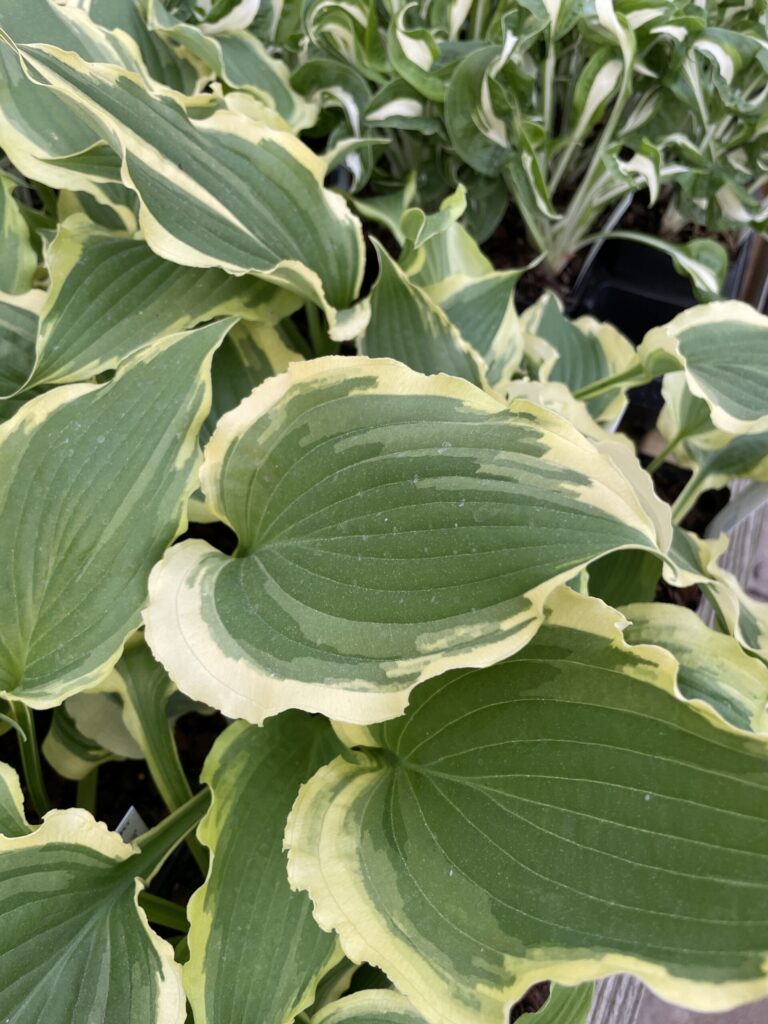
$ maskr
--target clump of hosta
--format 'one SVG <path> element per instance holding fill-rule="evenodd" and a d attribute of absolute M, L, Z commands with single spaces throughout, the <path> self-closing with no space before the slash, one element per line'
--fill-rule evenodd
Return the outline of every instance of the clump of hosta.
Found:
<path fill-rule="evenodd" d="M 477 71 L 486 122 L 474 123 L 473 152 L 483 154 L 485 132 L 512 131 L 503 88 L 510 75 L 531 103 L 534 54 L 552 52 L 552 103 L 563 93 L 560 49 L 582 31 L 597 89 L 638 75 L 634 45 L 660 23 L 609 5 L 422 9 L 431 29 L 414 29 L 415 9 L 395 9 L 386 39 L 373 7 L 234 4 L 0 2 L 0 144 L 5 152 L 0 215 L 0 1020 L 54 1024 L 501 1024 L 532 983 L 553 983 L 542 1020 L 585 1024 L 596 977 L 629 970 L 669 1000 L 700 1010 L 725 1010 L 768 994 L 768 726 L 768 613 L 720 563 L 727 536 L 701 538 L 682 527 L 701 491 L 742 476 L 763 487 L 768 459 L 768 319 L 739 302 L 701 304 L 648 334 L 636 351 L 612 325 L 567 316 L 551 293 L 518 317 L 514 272 L 495 269 L 475 240 L 478 178 L 471 176 L 425 212 L 423 188 L 388 189 L 376 150 L 355 140 L 370 119 L 372 82 L 402 158 L 414 134 L 447 153 L 455 76 Z M 667 456 L 693 472 L 674 507 L 660 501 L 628 438 L 616 433 L 632 387 L 661 375 L 666 403 L 658 424 Z M 124 814 L 98 766 L 112 762 L 157 791 L 135 794 L 136 809 L 158 824 L 132 838 L 106 828 Z M 724 57 L 699 25 L 705 14 L 669 7 L 662 37 L 709 40 L 699 70 Z M 719 617 L 715 631 L 688 609 L 652 601 L 661 575 L 669 589 L 698 586 Z M 345 160 L 372 189 L 353 204 L 328 185 L 328 172 Z M 540 134 L 500 172 L 501 186 L 533 180 Z M 490 54 L 462 36 L 509 31 L 517 17 L 533 34 Z M 389 229 L 390 242 L 365 241 L 361 216 Z M 737 501 L 717 520 L 731 527 L 745 510 Z M 189 757 L 216 730 L 200 768 Z M 301 64 L 292 77 L 274 42 Z M 334 124 L 329 96 L 351 121 Z M 298 137 L 316 124 L 315 148 Z M 176 747 L 181 715 L 187 755 Z"/>

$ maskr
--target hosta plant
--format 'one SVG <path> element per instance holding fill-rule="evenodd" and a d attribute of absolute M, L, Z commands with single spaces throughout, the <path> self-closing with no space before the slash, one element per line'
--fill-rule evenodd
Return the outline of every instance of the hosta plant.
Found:
<path fill-rule="evenodd" d="M 435 210 L 398 197 L 371 207 L 394 240 L 367 245 L 358 211 L 327 180 L 347 141 L 319 154 L 298 137 L 321 113 L 259 36 L 285 25 L 301 36 L 301 12 L 246 3 L 167 8 L 104 0 L 73 4 L 2 4 L 0 138 L 4 154 L 0 313 L 0 772 L 0 1019 L 17 1024 L 290 1024 L 500 1024 L 532 984 L 551 982 L 541 1022 L 584 1024 L 595 978 L 628 970 L 671 1001 L 702 1010 L 726 1009 L 768 994 L 768 613 L 720 563 L 728 536 L 700 537 L 689 514 L 702 492 L 743 477 L 759 488 L 768 481 L 768 319 L 738 301 L 700 305 L 648 334 L 637 350 L 609 323 L 567 318 L 551 293 L 518 317 L 513 271 L 495 269 L 462 222 L 468 193 L 456 187 Z M 652 473 L 667 459 L 691 474 L 672 507 L 660 499 L 629 438 L 616 431 L 632 387 L 662 375 L 665 401 Z M 126 809 L 113 782 L 139 761 L 147 786 L 134 800 L 152 828 L 111 830 Z M 681 604 L 693 585 L 716 610 L 717 630 Z M 719 513 L 732 528 L 749 502 Z"/>
<path fill-rule="evenodd" d="M 367 141 L 344 158 L 352 192 L 379 205 L 393 200 L 398 187 L 413 191 L 420 205 L 438 202 L 459 183 L 469 190 L 468 227 L 482 240 L 492 233 L 511 201 L 522 220 L 532 245 L 556 274 L 596 231 L 616 228 L 634 192 L 647 190 L 647 203 L 666 206 L 664 225 L 670 235 L 694 223 L 725 232 L 766 225 L 766 208 L 759 191 L 766 180 L 765 144 L 768 35 L 765 5 L 695 4 L 673 0 L 658 4 L 531 0 L 526 3 L 487 3 L 482 0 L 417 3 L 313 0 L 301 6 L 300 19 L 293 4 L 284 5 L 280 18 L 252 27 L 294 68 L 293 85 L 324 111 L 319 126 L 334 145 L 361 136 Z M 682 260 L 698 259 L 714 271 L 722 261 L 712 243 L 698 241 L 682 249 Z M 645 242 L 675 253 L 675 247 L 646 234 Z"/>

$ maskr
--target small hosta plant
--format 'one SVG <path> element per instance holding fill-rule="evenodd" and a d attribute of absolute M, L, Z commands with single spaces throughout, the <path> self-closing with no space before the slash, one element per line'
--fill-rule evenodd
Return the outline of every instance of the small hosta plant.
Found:
<path fill-rule="evenodd" d="M 514 272 L 494 269 L 462 222 L 468 194 L 459 186 L 433 211 L 396 195 L 358 209 L 327 183 L 335 162 L 361 152 L 342 134 L 320 155 L 298 136 L 327 113 L 262 41 L 261 30 L 295 42 L 305 28 L 298 9 L 218 2 L 191 9 L 100 0 L 82 4 L 0 3 L 0 145 L 3 149 L 0 344 L 0 1019 L 18 1024 L 290 1024 L 501 1024 L 532 984 L 552 983 L 540 1021 L 584 1024 L 595 978 L 629 970 L 670 1001 L 701 1010 L 725 1010 L 768 994 L 768 614 L 719 563 L 728 537 L 701 538 L 689 516 L 703 491 L 748 479 L 754 504 L 768 478 L 768 319 L 738 301 L 701 304 L 648 334 L 637 350 L 610 324 L 566 317 L 552 294 L 517 316 Z M 629 438 L 615 431 L 631 388 L 662 375 L 665 401 L 652 473 L 667 458 L 691 473 L 673 505 L 661 501 Z M 143 762 L 150 829 L 110 830 L 126 809 L 113 780 Z M 379 67 L 377 24 L 352 6 L 334 36 Z M 389 226 L 394 243 L 367 245 L 357 209 Z M 715 630 L 682 603 L 694 585 L 717 613 Z M 400 41 L 403 68 L 430 42 L 409 29 Z M 719 514 L 729 529 L 751 505 L 742 498 Z M 449 4 L 445 18 L 487 17 Z"/>

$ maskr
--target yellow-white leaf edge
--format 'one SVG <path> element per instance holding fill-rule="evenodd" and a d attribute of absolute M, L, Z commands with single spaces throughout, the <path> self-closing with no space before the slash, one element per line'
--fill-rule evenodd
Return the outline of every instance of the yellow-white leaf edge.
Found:
<path fill-rule="evenodd" d="M 226 716 L 260 724 L 269 716 L 294 708 L 365 726 L 400 716 L 406 708 L 413 687 L 450 669 L 489 666 L 521 649 L 536 633 L 544 618 L 544 603 L 551 592 L 576 574 L 570 568 L 524 594 L 528 606 L 500 624 L 508 633 L 503 639 L 480 642 L 469 650 L 426 653 L 406 663 L 420 672 L 416 680 L 385 692 L 372 690 L 367 680 L 348 680 L 343 688 L 328 680 L 329 686 L 269 674 L 246 658 L 228 655 L 216 641 L 216 628 L 223 629 L 209 602 L 203 610 L 200 581 L 214 577 L 222 557 L 204 541 L 191 540 L 169 549 L 149 575 L 149 603 L 143 614 L 147 643 L 178 687 L 190 697 L 217 708 Z M 339 369 L 347 379 L 379 377 L 378 392 L 394 394 L 435 394 L 460 400 L 466 407 L 496 414 L 504 410 L 505 404 L 466 381 L 444 374 L 425 376 L 394 360 L 332 356 L 291 364 L 285 373 L 268 379 L 221 419 L 205 450 L 200 479 L 207 507 L 219 519 L 232 527 L 218 498 L 226 454 L 248 427 L 275 407 L 296 386 L 322 380 Z M 568 467 L 583 470 L 592 481 L 579 492 L 587 504 L 600 506 L 600 497 L 611 489 L 595 476 L 595 453 L 605 457 L 600 472 L 614 470 L 621 474 L 623 513 L 662 553 L 667 551 L 673 535 L 669 507 L 655 495 L 650 477 L 642 469 L 633 452 L 618 441 L 589 442 L 566 418 L 521 399 L 507 407 L 511 414 L 531 415 L 551 428 L 568 448 Z M 199 655 L 202 647 L 211 655 L 204 659 Z"/>
<path fill-rule="evenodd" d="M 761 978 L 720 983 L 697 981 L 673 976 L 663 965 L 651 963 L 634 956 L 616 953 L 577 955 L 571 952 L 564 958 L 557 949 L 527 949 L 524 956 L 505 956 L 505 966 L 516 981 L 498 991 L 491 986 L 475 989 L 477 1005 L 473 1010 L 455 1002 L 444 989 L 439 973 L 432 967 L 429 956 L 416 955 L 399 933 L 390 932 L 371 904 L 358 862 L 360 833 L 347 815 L 370 785 L 371 772 L 361 771 L 361 762 L 368 756 L 363 749 L 356 751 L 356 764 L 338 756 L 301 788 L 286 825 L 284 846 L 288 854 L 288 878 L 292 887 L 309 893 L 319 927 L 337 933 L 344 953 L 353 962 L 369 962 L 383 969 L 399 991 L 433 1024 L 477 1024 L 488 1017 L 489 1024 L 502 1024 L 487 1013 L 502 1001 L 507 1011 L 530 987 L 545 978 L 567 987 L 618 973 L 632 973 L 662 998 L 701 1012 L 725 1011 L 768 995 L 768 952 L 764 953 Z M 699 702 L 685 702 L 677 687 L 677 661 L 669 652 L 655 645 L 628 645 L 622 636 L 629 620 L 599 599 L 580 595 L 562 586 L 547 601 L 548 621 L 606 638 L 614 647 L 642 658 L 633 672 L 640 685 L 654 686 L 682 701 L 718 728 L 744 737 L 743 731 L 729 726 L 719 714 Z M 377 742 L 365 728 L 333 723 L 339 738 L 349 747 L 377 747 Z"/>
<path fill-rule="evenodd" d="M 89 812 L 81 808 L 72 808 L 64 810 L 52 810 L 45 815 L 41 825 L 28 835 L 16 838 L 0 837 L 0 855 L 23 849 L 29 849 L 61 844 L 78 846 L 97 851 L 117 863 L 124 862 L 139 851 L 134 845 L 125 843 L 117 833 L 110 831 L 104 823 L 96 820 Z M 186 999 L 183 988 L 181 966 L 175 962 L 173 947 L 153 931 L 144 912 L 137 901 L 146 884 L 137 877 L 134 884 L 134 904 L 137 915 L 161 963 L 161 975 L 158 986 L 159 998 L 153 1019 L 146 1024 L 183 1024 L 186 1020 Z"/>

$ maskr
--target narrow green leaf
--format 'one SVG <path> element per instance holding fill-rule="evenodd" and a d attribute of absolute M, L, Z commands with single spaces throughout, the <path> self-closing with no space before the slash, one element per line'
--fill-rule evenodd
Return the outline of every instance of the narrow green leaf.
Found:
<path fill-rule="evenodd" d="M 98 229 L 80 214 L 64 220 L 48 252 L 51 287 L 42 312 L 36 360 L 29 384 L 84 380 L 116 366 L 119 362 L 166 333 L 194 327 L 198 322 L 227 314 L 277 321 L 297 306 L 295 297 L 266 283 L 247 277 L 233 277 L 220 270 L 178 266 L 155 255 L 144 242 Z"/>
<path fill-rule="evenodd" d="M 5 763 L 0 762 L 0 837 L 18 837 L 28 834 L 31 830 L 26 820 L 24 810 L 24 799 L 18 776 L 15 770 Z"/>
<path fill-rule="evenodd" d="M 34 276 L 37 269 L 37 258 L 30 240 L 29 228 L 13 195 L 17 182 L 11 175 L 0 172 L 0 265 L 0 291 L 15 294 L 27 292 L 32 286 Z"/>
<path fill-rule="evenodd" d="M 281 847 L 285 821 L 301 785 L 338 752 L 338 744 L 326 720 L 291 711 L 260 728 L 236 722 L 218 739 L 204 765 L 202 780 L 212 788 L 213 805 L 197 831 L 200 841 L 211 850 L 211 867 L 205 883 L 190 901 L 190 959 L 184 971 L 185 988 L 198 1024 L 215 1024 L 219 1021 L 268 1021 L 272 1024 L 288 1024 L 312 1002 L 319 978 L 342 957 L 335 938 L 321 931 L 314 922 L 308 897 L 290 891 L 286 875 L 286 856 Z M 241 968 L 244 951 L 250 964 L 247 972 Z"/>
<path fill-rule="evenodd" d="M 379 261 L 380 273 L 371 295 L 371 317 L 364 333 L 357 342 L 360 353 L 373 357 L 389 356 L 418 371 L 426 374 L 447 373 L 479 385 L 484 377 L 479 361 L 454 325 L 422 289 L 412 283 L 379 243 L 374 241 Z"/>

